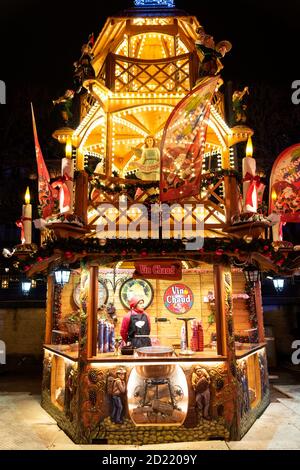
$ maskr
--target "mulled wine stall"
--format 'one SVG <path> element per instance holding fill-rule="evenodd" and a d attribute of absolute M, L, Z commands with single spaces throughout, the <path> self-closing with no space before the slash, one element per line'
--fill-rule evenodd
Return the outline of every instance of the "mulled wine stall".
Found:
<path fill-rule="evenodd" d="M 91 35 L 74 67 L 75 87 L 53 102 L 64 123 L 53 135 L 67 149 L 62 164 L 61 178 L 51 181 L 41 153 L 34 124 L 39 176 L 40 219 L 34 222 L 41 231 L 41 246 L 21 262 L 29 277 L 45 272 L 48 278 L 42 405 L 64 431 L 77 443 L 139 444 L 214 439 L 239 440 L 269 404 L 269 391 L 259 271 L 279 272 L 288 266 L 288 248 L 281 249 L 280 242 L 273 243 L 269 236 L 272 220 L 258 212 L 264 186 L 257 175 L 251 140 L 254 131 L 247 127 L 244 100 L 248 90 L 234 92 L 231 126 L 225 123 L 223 82 L 220 76 L 223 58 L 232 48 L 228 41 L 215 42 L 195 17 L 176 9 L 172 1 L 137 1 L 133 8 L 108 19 L 96 41 Z M 245 145 L 242 174 L 237 171 L 236 145 Z M 72 127 L 74 99 L 80 100 L 80 124 Z"/>

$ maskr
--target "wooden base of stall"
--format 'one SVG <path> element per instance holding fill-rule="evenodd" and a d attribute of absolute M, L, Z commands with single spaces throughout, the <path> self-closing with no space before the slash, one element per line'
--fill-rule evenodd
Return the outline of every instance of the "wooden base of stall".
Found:
<path fill-rule="evenodd" d="M 136 445 L 207 440 L 240 440 L 269 404 L 269 390 L 265 346 L 261 344 L 250 350 L 237 352 L 235 364 L 229 363 L 227 358 L 218 356 L 194 357 L 175 357 L 149 360 L 133 357 L 116 357 L 79 361 L 45 347 L 42 399 L 42 406 L 56 421 L 59 427 L 77 444 L 91 444 L 96 443 L 125 445 L 129 444 Z M 111 394 L 109 383 L 111 377 L 115 378 L 122 368 L 127 391 L 116 400 Z M 201 386 L 195 389 L 197 374 L 202 377 Z M 164 368 L 165 375 L 161 376 Z"/>

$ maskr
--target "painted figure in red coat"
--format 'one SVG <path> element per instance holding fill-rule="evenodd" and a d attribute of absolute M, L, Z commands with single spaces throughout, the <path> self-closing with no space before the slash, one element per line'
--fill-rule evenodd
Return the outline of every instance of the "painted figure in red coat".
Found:
<path fill-rule="evenodd" d="M 147 346 L 151 346 L 150 333 L 151 325 L 149 316 L 144 310 L 144 300 L 141 298 L 133 297 L 130 301 L 130 310 L 127 315 L 123 318 L 121 328 L 121 335 L 123 339 L 126 344 L 131 344 L 134 348 L 138 348 Z"/>

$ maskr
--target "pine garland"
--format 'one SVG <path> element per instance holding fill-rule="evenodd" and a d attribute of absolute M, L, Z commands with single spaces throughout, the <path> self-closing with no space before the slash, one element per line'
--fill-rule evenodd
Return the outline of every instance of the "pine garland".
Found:
<path fill-rule="evenodd" d="M 127 194 L 132 198 L 134 197 L 136 190 L 139 185 L 145 190 L 153 188 L 159 188 L 159 182 L 144 183 L 144 182 L 140 180 L 129 175 L 126 175 L 125 178 L 136 179 L 136 184 L 133 183 L 129 184 L 124 184 L 116 183 L 112 188 L 110 184 L 108 186 L 106 181 L 94 175 L 90 180 L 91 187 L 101 190 L 107 194 L 121 194 L 119 193 Z M 206 188 L 211 185 L 215 186 L 218 182 L 226 176 L 236 177 L 238 183 L 242 183 L 242 174 L 234 169 L 223 169 L 203 174 L 199 190 L 200 191 Z M 157 200 L 158 196 L 154 198 Z"/>
<path fill-rule="evenodd" d="M 211 185 L 215 186 L 218 182 L 226 176 L 234 177 L 236 178 L 239 185 L 242 181 L 242 174 L 236 170 L 232 169 L 222 169 L 220 170 L 216 170 L 216 171 L 203 174 L 201 182 L 201 189 L 204 189 Z"/>
<path fill-rule="evenodd" d="M 287 254 L 283 254 L 280 250 L 276 251 L 273 246 L 271 240 L 255 239 L 248 243 L 242 239 L 207 238 L 205 239 L 203 248 L 193 251 L 186 250 L 186 243 L 193 240 L 182 239 L 105 239 L 92 238 L 82 239 L 67 238 L 50 241 L 28 257 L 26 260 L 18 260 L 20 269 L 27 271 L 31 268 L 33 264 L 43 261 L 53 255 L 55 249 L 62 253 L 64 260 L 71 265 L 74 254 L 81 254 L 84 258 L 91 254 L 110 255 L 124 259 L 129 259 L 133 257 L 165 256 L 169 253 L 190 256 L 203 261 L 235 265 L 236 259 L 244 259 L 254 253 L 259 253 L 277 265 L 278 268 L 283 270 L 288 267 L 289 261 Z M 16 258 L 12 257 L 10 262 L 16 262 Z"/>

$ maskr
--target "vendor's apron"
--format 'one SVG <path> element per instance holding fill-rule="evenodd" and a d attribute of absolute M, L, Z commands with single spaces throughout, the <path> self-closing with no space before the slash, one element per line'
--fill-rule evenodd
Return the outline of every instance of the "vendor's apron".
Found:
<path fill-rule="evenodd" d="M 130 321 L 128 331 L 128 342 L 129 340 L 134 348 L 138 348 L 147 346 L 151 346 L 151 341 L 149 337 L 135 337 L 138 335 L 150 335 L 150 327 L 148 319 L 146 314 L 142 313 L 143 314 L 131 314 Z"/>

